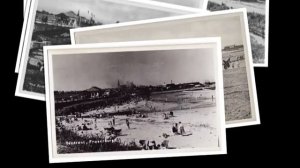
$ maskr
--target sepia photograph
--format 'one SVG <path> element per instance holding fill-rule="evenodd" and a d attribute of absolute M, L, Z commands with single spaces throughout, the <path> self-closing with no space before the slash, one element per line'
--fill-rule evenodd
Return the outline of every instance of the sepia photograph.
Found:
<path fill-rule="evenodd" d="M 228 9 L 246 8 L 247 10 L 248 20 L 249 24 L 249 28 L 251 39 L 252 51 L 254 66 L 259 67 L 268 67 L 268 47 L 269 17 L 269 0 L 209 0 L 207 9 L 211 11 L 230 10 Z"/>
<path fill-rule="evenodd" d="M 25 20 L 24 25 L 22 37 L 24 44 L 21 40 L 18 58 L 19 62 L 17 62 L 16 69 L 20 66 L 17 86 L 16 91 L 16 96 L 30 98 L 40 100 L 45 100 L 45 90 L 43 52 L 43 46 L 56 45 L 71 44 L 69 29 L 99 25 L 116 24 L 131 21 L 141 20 L 173 16 L 197 12 L 201 9 L 186 10 L 188 9 L 170 8 L 165 6 L 151 5 L 151 2 L 140 3 L 135 1 L 117 0 L 66 0 L 62 1 L 58 0 L 32 0 L 28 16 Z"/>
<path fill-rule="evenodd" d="M 184 156 L 226 154 L 225 117 L 221 54 L 221 41 L 219 37 L 218 38 L 185 39 L 154 41 L 68 46 L 55 46 L 45 47 L 46 90 L 48 126 L 49 150 L 50 163 L 124 159 L 151 158 L 161 157 Z"/>
<path fill-rule="evenodd" d="M 98 26 L 89 28 L 71 29 L 71 34 L 72 44 L 87 44 L 92 43 L 117 42 L 165 39 L 188 38 L 219 36 L 222 38 L 222 46 L 224 77 L 225 106 L 227 127 L 235 127 L 260 124 L 260 121 L 255 80 L 253 69 L 250 43 L 246 12 L 244 9 L 235 9 L 230 11 L 225 11 L 213 12 L 209 14 L 195 14 L 187 16 L 180 16 L 161 19 L 156 19 L 145 22 L 126 23 L 118 25 L 104 26 Z"/>

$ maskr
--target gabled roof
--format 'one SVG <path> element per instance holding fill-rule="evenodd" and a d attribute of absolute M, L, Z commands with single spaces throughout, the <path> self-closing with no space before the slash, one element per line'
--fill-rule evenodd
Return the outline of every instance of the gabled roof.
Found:
<path fill-rule="evenodd" d="M 97 87 L 91 87 L 91 88 L 84 91 L 93 92 L 101 91 L 101 89 Z"/>
<path fill-rule="evenodd" d="M 64 13 L 64 14 L 69 17 L 75 18 L 79 17 L 72 11 L 71 11 Z"/>

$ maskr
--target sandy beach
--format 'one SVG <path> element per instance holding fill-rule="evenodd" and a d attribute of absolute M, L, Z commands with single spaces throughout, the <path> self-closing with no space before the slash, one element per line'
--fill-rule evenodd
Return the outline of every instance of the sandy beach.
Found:
<path fill-rule="evenodd" d="M 133 103 L 124 105 L 117 108 L 120 111 L 132 108 L 145 111 L 149 107 L 155 107 L 156 111 L 152 112 L 142 113 L 148 116 L 145 118 L 141 118 L 134 115 L 127 116 L 125 115 L 116 115 L 114 128 L 123 130 L 122 131 L 119 137 L 123 142 L 130 142 L 135 141 L 137 144 L 140 140 L 153 141 L 157 143 L 161 143 L 165 140 L 169 140 L 169 146 L 176 149 L 208 147 L 218 147 L 218 133 L 216 129 L 217 127 L 217 117 L 215 103 L 211 96 L 215 94 L 215 91 L 205 90 L 206 91 L 188 92 L 187 93 L 181 92 L 171 93 L 158 96 L 154 94 L 153 99 L 164 98 L 169 97 L 169 101 L 142 101 L 135 104 Z M 64 121 L 62 124 L 69 130 L 71 130 L 81 136 L 99 136 L 105 132 L 105 128 L 110 128 L 109 124 L 112 120 L 112 118 L 101 118 L 97 119 L 93 118 L 80 118 L 76 121 L 73 121 L 68 123 Z M 174 135 L 172 131 L 172 127 L 174 123 L 183 123 L 186 132 L 189 136 Z M 107 113 L 112 113 L 116 109 L 112 107 L 111 108 L 107 108 L 102 111 L 92 111 L 86 114 L 98 114 L 104 111 Z M 86 131 L 76 130 L 77 126 L 85 123 L 90 130 Z M 175 116 L 165 119 L 163 114 L 170 112 L 171 109 Z M 174 103 L 183 98 L 191 100 L 186 100 L 179 103 Z M 130 123 L 130 128 L 127 127 L 126 123 L 126 119 L 128 119 Z M 164 138 L 163 134 L 169 136 Z"/>
<path fill-rule="evenodd" d="M 220 4 L 223 3 L 230 7 L 235 8 L 233 9 L 244 8 L 246 7 L 248 12 L 254 12 L 264 15 L 266 10 L 265 7 L 265 3 L 256 3 L 242 2 L 231 0 L 209 0 L 209 1 Z"/>

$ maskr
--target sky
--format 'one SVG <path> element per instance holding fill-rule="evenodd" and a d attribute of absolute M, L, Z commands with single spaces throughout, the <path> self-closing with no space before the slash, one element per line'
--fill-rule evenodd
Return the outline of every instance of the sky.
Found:
<path fill-rule="evenodd" d="M 71 10 L 77 14 L 80 10 L 80 15 L 85 17 L 89 19 L 91 16 L 91 11 L 95 16 L 95 20 L 104 24 L 116 23 L 118 21 L 120 22 L 133 21 L 145 19 L 149 19 L 163 17 L 174 16 L 178 14 L 156 10 L 147 8 L 139 7 L 135 7 L 131 5 L 118 4 L 114 2 L 110 2 L 106 0 L 39 0 L 38 6 L 38 10 L 44 10 L 54 14 L 62 13 L 63 12 L 67 12 Z"/>
<path fill-rule="evenodd" d="M 94 86 L 101 88 L 112 88 L 117 86 L 117 81 L 120 80 L 123 84 L 127 82 L 133 82 L 137 85 L 160 85 L 166 83 L 171 83 L 171 79 L 175 83 L 200 82 L 211 81 L 215 81 L 214 61 L 213 60 L 215 52 L 211 49 L 190 49 L 188 50 L 176 50 L 154 51 L 123 52 L 90 54 L 54 55 L 53 58 L 53 66 L 54 90 L 59 91 L 66 91 L 83 90 L 88 89 Z"/>
<path fill-rule="evenodd" d="M 155 1 L 169 3 L 173 4 L 186 6 L 193 7 L 199 7 L 200 3 L 202 4 L 203 2 L 203 0 L 152 0 Z M 144 0 L 139 0 L 142 1 L 146 1 Z"/>
<path fill-rule="evenodd" d="M 173 21 L 163 22 L 144 24 L 136 26 L 130 26 L 130 28 L 127 26 L 110 28 L 110 29 L 86 31 L 76 33 L 75 39 L 78 44 L 92 43 L 111 42 L 134 41 L 152 40 L 173 39 L 187 38 L 206 37 L 222 37 L 222 47 L 230 45 L 238 45 L 243 44 L 241 24 L 240 16 L 236 15 L 224 15 L 221 18 L 219 14 L 215 16 L 193 18 L 179 21 Z"/>

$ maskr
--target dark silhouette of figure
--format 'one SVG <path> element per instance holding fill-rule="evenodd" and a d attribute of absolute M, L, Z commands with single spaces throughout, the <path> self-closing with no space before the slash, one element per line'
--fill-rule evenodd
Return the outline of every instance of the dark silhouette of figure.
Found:
<path fill-rule="evenodd" d="M 129 119 L 126 119 L 126 124 L 128 128 L 129 130 L 130 128 L 130 124 Z"/>

